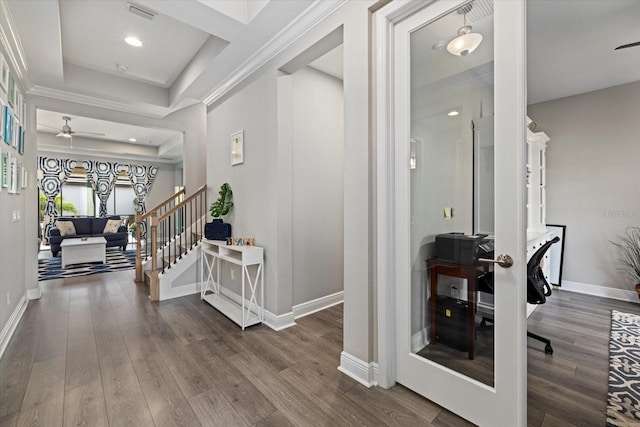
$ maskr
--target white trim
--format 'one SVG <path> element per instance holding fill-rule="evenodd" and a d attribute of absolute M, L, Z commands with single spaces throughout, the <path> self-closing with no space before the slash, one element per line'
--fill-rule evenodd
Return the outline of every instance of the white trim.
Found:
<path fill-rule="evenodd" d="M 0 8 L 6 20 L 9 34 L 7 34 L 3 25 L 0 25 L 0 41 L 3 45 L 13 69 L 17 74 L 18 79 L 25 90 L 32 85 L 32 80 L 26 64 L 25 55 L 16 27 L 6 1 L 2 1 L 0 4 Z M 14 43 L 9 43 L 11 38 Z"/>
<path fill-rule="evenodd" d="M 35 85 L 27 91 L 28 95 L 48 98 L 101 108 L 121 112 L 129 113 L 151 118 L 160 119 L 164 118 L 173 111 L 169 108 L 150 104 L 136 103 L 132 101 L 126 102 L 118 102 L 70 92 L 62 90 L 54 89 Z"/>
<path fill-rule="evenodd" d="M 344 302 L 344 292 L 342 291 L 332 294 L 299 304 L 293 306 L 292 310 L 296 319 L 321 311 L 325 309 Z"/>
<path fill-rule="evenodd" d="M 428 342 L 429 333 L 426 327 L 411 336 L 411 352 L 416 353 L 426 346 Z"/>
<path fill-rule="evenodd" d="M 219 85 L 211 90 L 201 101 L 209 106 L 225 95 L 236 86 L 301 37 L 311 30 L 320 22 L 333 13 L 345 4 L 347 0 L 315 0 L 313 4 L 271 39 L 260 49 L 229 74 Z"/>
<path fill-rule="evenodd" d="M 341 354 L 340 366 L 338 368 L 339 371 L 345 374 L 358 382 L 368 388 L 378 385 L 379 368 L 377 364 L 373 362 L 367 363 L 343 351 Z"/>
<path fill-rule="evenodd" d="M 265 310 L 264 315 L 264 324 L 274 330 L 279 331 L 296 325 L 295 321 L 295 317 L 293 311 L 279 315 L 274 314 L 269 311 Z"/>
<path fill-rule="evenodd" d="M 640 302 L 635 291 L 614 288 L 571 281 L 563 280 L 562 285 L 558 290 L 572 292 L 596 296 L 625 301 L 636 303 Z"/>
<path fill-rule="evenodd" d="M 29 300 L 35 300 L 41 298 L 42 294 L 41 287 L 40 283 L 37 283 L 37 287 L 35 288 L 27 289 L 26 294 L 26 298 Z"/>
<path fill-rule="evenodd" d="M 11 315 L 8 319 L 0 333 L 0 358 L 1 360 L 7 347 L 28 305 L 28 301 L 25 294 L 19 302 Z"/>

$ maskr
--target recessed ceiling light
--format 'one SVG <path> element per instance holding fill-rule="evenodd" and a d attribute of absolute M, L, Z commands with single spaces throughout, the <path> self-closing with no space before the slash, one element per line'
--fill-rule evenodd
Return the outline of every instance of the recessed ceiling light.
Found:
<path fill-rule="evenodd" d="M 449 116 L 455 116 L 459 115 L 459 112 L 457 110 L 453 110 L 449 112 L 446 114 Z"/>
<path fill-rule="evenodd" d="M 143 45 L 142 41 L 135 37 L 126 37 L 125 40 L 126 43 L 132 46 L 136 47 L 140 47 Z"/>
<path fill-rule="evenodd" d="M 134 138 L 129 138 L 129 142 L 135 142 L 138 141 Z"/>

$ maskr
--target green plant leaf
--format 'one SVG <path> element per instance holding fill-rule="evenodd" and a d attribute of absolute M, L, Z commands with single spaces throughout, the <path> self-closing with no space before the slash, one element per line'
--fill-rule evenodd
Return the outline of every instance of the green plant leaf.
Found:
<path fill-rule="evenodd" d="M 640 283 L 640 227 L 628 227 L 622 235 L 618 236 L 618 241 L 610 242 L 620 250 L 620 256 L 618 260 L 619 268 L 632 280 L 634 285 Z"/>
<path fill-rule="evenodd" d="M 212 217 L 217 218 L 229 214 L 233 207 L 232 196 L 233 198 L 233 193 L 230 184 L 224 183 L 220 188 L 219 192 L 219 196 L 217 200 L 210 206 L 210 213 Z"/>

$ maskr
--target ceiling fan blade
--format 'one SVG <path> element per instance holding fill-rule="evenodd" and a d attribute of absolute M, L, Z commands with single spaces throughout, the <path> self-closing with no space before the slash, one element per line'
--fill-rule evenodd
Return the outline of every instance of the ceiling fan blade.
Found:
<path fill-rule="evenodd" d="M 83 135 L 87 135 L 102 136 L 105 136 L 105 134 L 103 133 L 87 132 L 83 131 L 75 131 L 73 132 L 77 135 L 85 134 Z"/>
<path fill-rule="evenodd" d="M 56 130 L 57 131 L 61 130 L 59 129 L 61 128 L 52 126 L 42 123 L 37 123 L 38 126 L 41 126 Z"/>
<path fill-rule="evenodd" d="M 636 46 L 640 46 L 640 41 L 632 43 L 631 43 L 619 46 L 614 49 L 614 50 L 618 50 L 627 48 Z"/>

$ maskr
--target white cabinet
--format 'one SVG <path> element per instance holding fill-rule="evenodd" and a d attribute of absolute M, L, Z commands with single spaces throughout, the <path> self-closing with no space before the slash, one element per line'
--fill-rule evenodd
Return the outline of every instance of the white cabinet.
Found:
<path fill-rule="evenodd" d="M 541 233 L 546 232 L 546 151 L 547 142 L 551 139 L 543 132 L 534 132 L 527 128 L 527 204 L 528 220 L 527 229 L 528 233 Z M 529 125 L 531 120 L 527 119 Z"/>
<path fill-rule="evenodd" d="M 201 247 L 201 273 L 202 281 L 201 298 L 244 329 L 246 327 L 264 322 L 264 249 L 256 246 L 245 246 L 227 245 L 225 241 L 218 241 L 203 239 Z M 239 295 L 223 287 L 220 280 L 221 264 L 224 262 L 241 266 L 242 272 L 241 294 Z"/>

